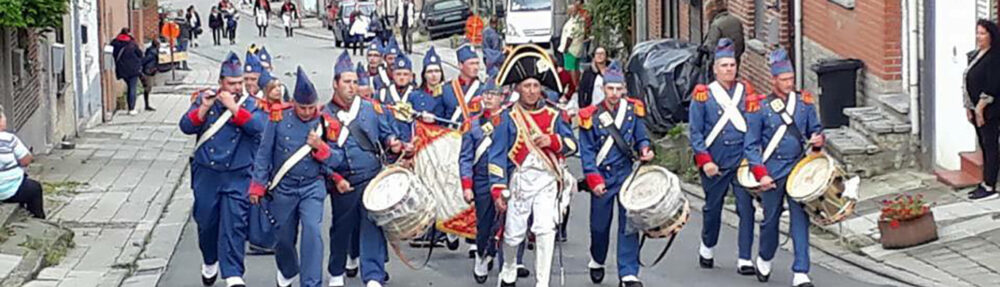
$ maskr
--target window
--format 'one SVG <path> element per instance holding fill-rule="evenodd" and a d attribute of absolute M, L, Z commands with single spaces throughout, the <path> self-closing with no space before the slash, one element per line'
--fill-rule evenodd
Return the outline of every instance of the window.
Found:
<path fill-rule="evenodd" d="M 83 44 L 87 44 L 88 42 L 88 37 L 89 33 L 88 30 L 88 26 L 84 25 L 81 25 L 80 36 L 82 45 Z"/>
<path fill-rule="evenodd" d="M 546 10 L 551 8 L 552 0 L 511 0 L 511 11 L 537 11 Z"/>

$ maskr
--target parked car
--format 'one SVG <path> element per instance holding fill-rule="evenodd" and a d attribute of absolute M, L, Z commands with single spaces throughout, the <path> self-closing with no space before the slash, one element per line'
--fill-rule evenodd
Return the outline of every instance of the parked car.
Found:
<path fill-rule="evenodd" d="M 425 4 L 422 10 L 423 18 L 423 24 L 427 29 L 431 39 L 435 39 L 457 34 L 464 34 L 466 21 L 472 14 L 468 5 L 464 2 L 460 0 L 439 0 Z"/>
<path fill-rule="evenodd" d="M 553 32 L 552 24 L 553 12 L 552 0 L 507 0 L 505 15 L 506 24 L 505 35 L 505 42 L 509 44 L 526 44 L 530 43 L 537 44 L 544 47 L 549 46 Z"/>
<path fill-rule="evenodd" d="M 355 5 L 360 9 L 362 14 L 368 16 L 372 15 L 376 8 L 375 3 L 371 1 L 353 2 L 355 1 L 344 1 L 339 3 L 339 8 L 334 22 L 327 28 L 333 31 L 335 38 L 335 43 L 337 47 L 342 47 L 345 39 L 349 39 L 350 24 L 350 16 L 355 10 Z M 366 38 L 365 42 L 370 41 L 373 37 L 371 38 Z"/>

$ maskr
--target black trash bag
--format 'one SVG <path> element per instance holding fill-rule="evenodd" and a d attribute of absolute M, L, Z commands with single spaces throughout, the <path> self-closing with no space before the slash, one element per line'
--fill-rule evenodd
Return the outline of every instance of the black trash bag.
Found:
<path fill-rule="evenodd" d="M 678 123 L 686 122 L 688 115 L 687 108 L 690 102 L 690 96 L 693 89 L 697 84 L 708 82 L 707 55 L 698 51 L 699 45 L 672 39 L 663 39 L 644 42 L 637 44 L 629 58 L 628 65 L 626 71 L 629 96 L 643 100 L 647 108 L 646 125 L 651 132 L 662 134 L 667 132 Z"/>

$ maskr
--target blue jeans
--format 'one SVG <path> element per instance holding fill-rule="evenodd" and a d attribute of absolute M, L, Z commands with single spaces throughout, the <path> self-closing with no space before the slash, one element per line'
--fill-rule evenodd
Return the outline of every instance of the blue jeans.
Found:
<path fill-rule="evenodd" d="M 125 79 L 127 86 L 127 102 L 128 110 L 130 111 L 135 109 L 138 80 L 139 80 L 139 76 L 136 76 Z"/>

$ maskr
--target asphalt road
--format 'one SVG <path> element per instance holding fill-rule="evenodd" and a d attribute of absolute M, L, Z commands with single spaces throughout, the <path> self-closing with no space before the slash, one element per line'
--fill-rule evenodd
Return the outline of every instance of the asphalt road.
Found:
<path fill-rule="evenodd" d="M 790 286 L 792 254 L 779 249 L 770 283 L 759 283 L 752 277 L 740 276 L 735 272 L 736 252 L 736 230 L 723 226 L 719 245 L 716 250 L 716 268 L 709 270 L 699 268 L 697 262 L 697 250 L 700 242 L 701 212 L 694 212 L 689 223 L 680 234 L 664 262 L 654 267 L 642 269 L 640 276 L 648 286 Z M 276 70 L 287 83 L 293 83 L 296 66 L 300 65 L 308 71 L 324 102 L 329 99 L 332 89 L 332 73 L 334 61 L 342 50 L 333 48 L 333 43 L 299 35 L 294 38 L 285 38 L 280 26 L 271 25 L 268 38 L 258 38 L 251 18 L 244 15 L 238 29 L 238 45 L 229 45 L 227 40 L 220 46 L 211 46 L 211 31 L 206 31 L 198 41 L 202 46 L 195 48 L 195 53 L 214 59 L 222 59 L 230 49 L 242 56 L 250 42 L 266 46 L 275 59 Z M 410 270 L 392 256 L 387 268 L 392 277 L 389 286 L 477 286 L 471 278 L 472 260 L 467 259 L 464 247 L 460 251 L 453 252 L 442 249 L 436 251 L 429 265 L 424 270 Z M 568 242 L 563 245 L 566 280 L 565 286 L 595 286 L 589 280 L 587 271 L 589 236 L 587 211 L 589 207 L 589 196 L 578 195 L 573 199 Z M 187 226 L 167 270 L 159 285 L 163 287 L 184 286 L 200 286 L 200 255 L 198 250 L 195 225 L 192 220 Z M 271 256 L 255 256 L 246 258 L 247 273 L 245 278 L 249 286 L 274 286 L 276 267 Z M 811 276 L 818 286 L 871 286 L 865 283 L 856 281 L 844 274 L 838 274 L 814 264 Z M 168 2 L 174 9 L 194 4 L 201 13 L 203 22 L 207 24 L 209 6 L 216 1 L 181 0 Z M 651 261 L 666 241 L 650 241 L 642 255 L 645 261 Z M 602 286 L 615 286 L 617 282 L 615 264 L 609 264 L 606 278 Z M 407 255 L 414 259 L 424 255 L 425 250 L 406 250 Z M 497 268 L 492 271 L 486 286 L 496 286 Z M 558 266 L 553 268 L 552 286 L 559 285 Z M 527 266 L 533 269 L 534 253 L 528 252 L 525 259 Z M 348 286 L 364 286 L 356 277 L 348 280 Z M 519 281 L 520 286 L 534 285 L 533 277 Z M 416 55 L 413 68 L 419 71 L 422 57 Z M 446 76 L 452 77 L 458 72 L 446 65 Z M 326 204 L 325 228 L 329 226 L 329 204 Z M 608 262 L 615 263 L 612 241 Z M 225 286 L 221 279 L 217 286 Z M 355 62 L 363 60 L 357 55 Z"/>

